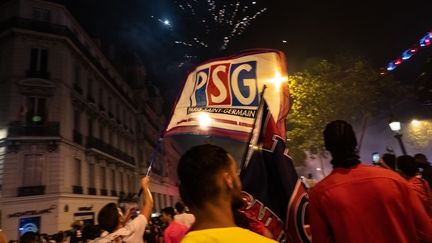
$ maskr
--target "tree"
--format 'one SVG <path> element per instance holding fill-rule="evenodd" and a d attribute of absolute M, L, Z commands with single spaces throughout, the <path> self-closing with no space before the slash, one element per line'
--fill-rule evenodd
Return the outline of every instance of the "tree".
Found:
<path fill-rule="evenodd" d="M 322 132 L 326 124 L 332 120 L 341 119 L 359 125 L 366 121 L 373 114 L 378 114 L 382 109 L 388 110 L 391 104 L 399 99 L 405 91 L 399 82 L 395 80 L 390 76 L 381 76 L 365 59 L 358 57 L 338 57 L 334 63 L 327 60 L 321 60 L 304 71 L 293 74 L 289 78 L 289 82 L 291 101 L 291 108 L 287 122 L 287 130 L 289 141 L 288 146 L 291 148 L 306 150 L 316 153 L 323 151 L 323 145 Z"/>

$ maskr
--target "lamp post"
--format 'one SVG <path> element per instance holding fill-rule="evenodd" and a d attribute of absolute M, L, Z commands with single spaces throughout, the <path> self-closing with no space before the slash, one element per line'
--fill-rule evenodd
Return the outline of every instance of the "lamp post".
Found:
<path fill-rule="evenodd" d="M 402 139 L 402 133 L 400 132 L 401 128 L 401 123 L 397 121 L 393 121 L 389 123 L 390 129 L 394 132 L 394 136 L 398 141 L 402 151 L 403 155 L 406 155 L 407 153 L 404 145 Z"/>

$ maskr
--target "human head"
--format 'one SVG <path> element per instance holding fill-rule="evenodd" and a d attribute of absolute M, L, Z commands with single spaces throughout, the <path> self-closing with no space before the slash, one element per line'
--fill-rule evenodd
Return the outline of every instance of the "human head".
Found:
<path fill-rule="evenodd" d="M 83 229 L 82 236 L 83 240 L 93 240 L 99 237 L 101 233 L 101 231 L 99 225 L 98 225 L 89 224 L 85 225 Z"/>
<path fill-rule="evenodd" d="M 402 155 L 397 158 L 397 167 L 403 174 L 404 175 L 408 177 L 412 177 L 416 175 L 417 171 L 417 167 L 415 159 L 411 156 L 407 155 Z"/>
<path fill-rule="evenodd" d="M 29 231 L 25 233 L 20 237 L 20 238 L 19 242 L 26 243 L 36 243 L 38 239 L 37 234 L 37 233 Z"/>
<path fill-rule="evenodd" d="M 178 213 L 180 214 L 185 212 L 185 207 L 183 203 L 179 201 L 180 202 L 176 202 L 175 207 L 175 208 L 177 212 Z"/>
<path fill-rule="evenodd" d="M 425 155 L 421 153 L 418 153 L 414 155 L 414 158 L 418 166 L 419 167 L 424 168 L 430 165 L 429 164 L 427 157 L 425 156 L 427 155 Z"/>
<path fill-rule="evenodd" d="M 396 156 L 394 154 L 388 153 L 386 153 L 382 155 L 382 160 L 387 166 L 393 170 L 396 170 Z"/>
<path fill-rule="evenodd" d="M 115 203 L 109 203 L 103 207 L 99 212 L 98 217 L 98 222 L 101 229 L 107 231 L 111 233 L 115 231 L 121 223 L 122 225 L 123 223 L 123 215 L 121 211 L 117 206 Z"/>
<path fill-rule="evenodd" d="M 172 219 L 173 220 L 175 215 L 175 211 L 173 207 L 166 207 L 161 210 L 161 220 L 165 223 L 170 223 Z"/>
<path fill-rule="evenodd" d="M 238 169 L 237 164 L 234 160 L 223 148 L 214 145 L 206 144 L 193 147 L 184 154 L 180 159 L 177 169 L 178 176 L 180 181 L 180 194 L 186 205 L 190 206 L 192 210 L 195 208 L 201 208 L 205 203 L 212 202 L 217 199 L 223 198 L 229 200 L 233 207 L 238 207 L 242 204 L 241 195 L 241 183 L 237 171 Z"/>
<path fill-rule="evenodd" d="M 331 153 L 333 158 L 331 162 L 334 167 L 342 167 L 347 168 L 360 163 L 357 148 L 357 143 L 356 136 L 351 125 L 345 121 L 341 120 L 337 120 L 331 122 L 327 124 L 325 129 L 323 133 L 324 137 L 324 141 L 326 149 Z"/>

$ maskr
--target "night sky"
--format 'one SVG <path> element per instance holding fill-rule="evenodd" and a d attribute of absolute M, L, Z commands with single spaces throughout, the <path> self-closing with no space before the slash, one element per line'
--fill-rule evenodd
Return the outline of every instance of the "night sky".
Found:
<path fill-rule="evenodd" d="M 312 58 L 329 58 L 339 53 L 350 53 L 368 58 L 377 69 L 386 66 L 389 60 L 394 59 L 432 29 L 432 19 L 430 15 L 432 4 L 431 0 L 397 1 L 319 1 L 257 0 L 257 7 L 268 7 L 267 11 L 256 19 L 242 36 L 233 38 L 228 50 L 222 51 L 215 50 L 194 52 L 198 57 L 191 64 L 178 68 L 179 57 L 188 51 L 179 46 L 173 45 L 173 41 L 187 36 L 194 27 L 189 20 L 187 21 L 173 0 L 130 0 L 126 1 L 110 0 L 99 1 L 79 0 L 64 0 L 62 1 L 83 26 L 91 35 L 127 48 L 138 50 L 144 59 L 155 82 L 164 87 L 171 86 L 178 87 L 187 70 L 201 60 L 228 54 L 232 54 L 240 50 L 251 48 L 276 48 L 284 51 L 287 57 L 290 72 L 299 71 Z M 169 28 L 149 16 L 154 16 L 171 21 L 173 28 Z M 403 69 L 414 69 L 413 64 L 407 63 Z M 411 62 L 416 63 L 415 57 Z"/>

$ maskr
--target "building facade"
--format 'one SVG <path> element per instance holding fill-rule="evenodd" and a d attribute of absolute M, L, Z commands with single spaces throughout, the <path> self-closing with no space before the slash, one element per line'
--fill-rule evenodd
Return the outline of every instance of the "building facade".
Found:
<path fill-rule="evenodd" d="M 155 146 L 164 118 L 151 101 L 145 78 L 145 68 L 138 63 L 124 70 L 132 80 L 127 80 L 103 53 L 98 45 L 83 29 L 64 6 L 42 0 L 11 0 L 2 2 L 0 6 L 0 179 L 1 193 L 0 204 L 1 218 L 0 227 L 11 240 L 16 239 L 24 232 L 30 230 L 51 234 L 68 229 L 74 220 L 94 221 L 100 208 L 110 202 L 134 202 L 135 195 L 139 188 L 139 178 L 145 174 L 151 152 Z M 152 189 L 155 200 L 155 212 L 179 199 L 175 183 L 175 166 L 172 162 L 178 156 L 174 147 L 162 147 L 163 159 L 157 161 L 157 168 L 152 175 Z"/>

